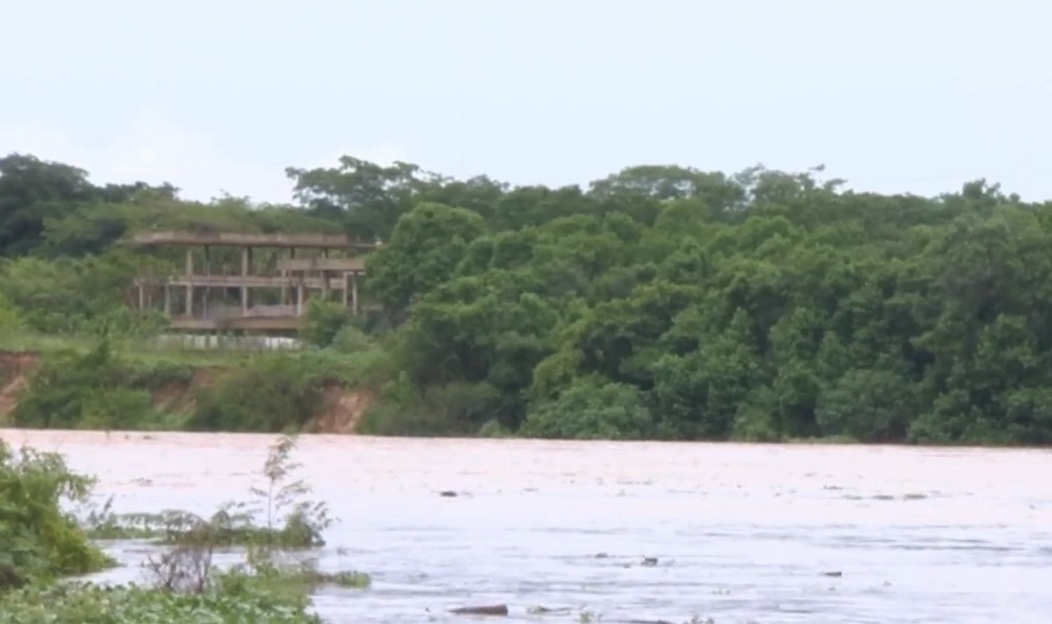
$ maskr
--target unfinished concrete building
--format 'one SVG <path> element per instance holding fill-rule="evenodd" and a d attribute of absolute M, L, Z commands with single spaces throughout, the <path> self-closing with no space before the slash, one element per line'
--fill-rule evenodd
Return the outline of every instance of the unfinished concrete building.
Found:
<path fill-rule="evenodd" d="M 178 231 L 139 233 L 131 238 L 130 244 L 151 249 L 160 254 L 171 254 L 174 248 L 185 248 L 180 261 L 186 265 L 181 273 L 160 275 L 146 269 L 136 282 L 138 307 L 141 311 L 160 310 L 169 318 L 171 329 L 190 332 L 291 333 L 301 328 L 307 300 L 315 297 L 340 302 L 355 314 L 360 312 L 359 280 L 366 270 L 361 252 L 374 248 L 375 244 L 358 242 L 345 235 L 317 234 L 202 233 Z"/>

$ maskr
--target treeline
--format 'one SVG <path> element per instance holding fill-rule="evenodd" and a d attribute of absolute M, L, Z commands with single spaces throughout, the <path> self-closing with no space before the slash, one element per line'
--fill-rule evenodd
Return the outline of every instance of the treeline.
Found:
<path fill-rule="evenodd" d="M 376 402 L 362 426 L 384 434 L 475 435 L 518 434 L 541 437 L 771 440 L 826 437 L 882 442 L 1045 444 L 1052 441 L 1052 203 L 1025 203 L 982 180 L 968 183 L 958 192 L 933 198 L 843 191 L 842 180 L 821 180 L 819 172 L 788 173 L 755 168 L 733 175 L 669 166 L 633 167 L 582 188 L 515 187 L 483 177 L 456 181 L 404 163 L 386 167 L 346 157 L 334 169 L 288 170 L 299 202 L 294 206 L 257 206 L 230 196 L 205 204 L 181 200 L 172 186 L 94 186 L 80 169 L 14 154 L 0 161 L 0 252 L 7 258 L 0 274 L 0 325 L 46 334 L 104 335 L 158 332 L 156 321 L 137 320 L 125 304 L 128 279 L 147 262 L 168 263 L 167 257 L 143 258 L 117 242 L 128 232 L 147 228 L 205 228 L 252 231 L 340 231 L 385 242 L 367 261 L 366 295 L 382 307 L 354 320 L 333 306 L 315 305 L 304 337 L 316 348 L 335 354 L 384 353 Z"/>

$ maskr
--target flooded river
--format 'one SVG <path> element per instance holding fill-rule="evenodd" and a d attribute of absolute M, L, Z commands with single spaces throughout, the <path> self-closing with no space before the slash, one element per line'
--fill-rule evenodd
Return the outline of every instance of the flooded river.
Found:
<path fill-rule="evenodd" d="M 506 602 L 513 621 L 574 622 L 584 614 L 602 615 L 602 622 L 644 620 L 780 623 L 1048 623 L 1052 611 L 1052 451 L 638 443 L 561 443 L 530 441 L 386 439 L 312 435 L 301 439 L 297 456 L 306 479 L 342 521 L 330 530 L 322 568 L 367 570 L 375 580 L 371 590 L 327 590 L 314 598 L 317 611 L 331 623 L 453 621 L 448 608 Z M 243 498 L 258 475 L 272 436 L 1 431 L 3 439 L 64 453 L 74 468 L 99 476 L 99 495 L 114 495 L 116 511 L 151 511 L 179 507 L 207 514 L 224 501 Z M 113 547 L 129 566 L 106 574 L 108 580 L 138 580 L 142 549 L 128 544 Z M 534 606 L 570 609 L 558 615 L 529 615 Z M 657 558 L 657 566 L 640 565 L 644 558 Z M 457 491 L 458 497 L 439 496 L 444 489 Z"/>

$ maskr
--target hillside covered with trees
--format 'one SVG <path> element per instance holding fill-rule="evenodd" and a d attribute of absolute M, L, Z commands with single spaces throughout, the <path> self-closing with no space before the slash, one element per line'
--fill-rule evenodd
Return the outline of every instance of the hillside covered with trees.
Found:
<path fill-rule="evenodd" d="M 639 166 L 580 187 L 513 186 L 486 178 L 450 179 L 404 163 L 386 167 L 346 157 L 331 169 L 288 169 L 298 204 L 257 206 L 234 196 L 203 203 L 181 200 L 176 188 L 135 183 L 99 186 L 75 167 L 16 153 L 0 159 L 0 345 L 93 344 L 48 355 L 14 411 L 16 425 L 142 427 L 126 414 L 152 413 L 141 388 L 193 373 L 174 359 L 161 366 L 138 359 L 136 345 L 162 330 L 156 319 L 141 319 L 128 305 L 130 281 L 144 262 L 167 262 L 119 243 L 128 233 L 145 229 L 206 229 L 265 232 L 343 232 L 385 244 L 368 258 L 365 295 L 380 306 L 353 320 L 334 306 L 312 305 L 304 338 L 313 347 L 305 353 L 255 357 L 240 366 L 225 395 L 203 394 L 183 428 L 275 431 L 299 423 L 318 386 L 335 381 L 367 384 L 376 396 L 361 430 L 383 434 L 516 435 L 557 438 L 764 440 L 834 437 L 870 442 L 1039 444 L 1052 443 L 1052 203 L 1026 203 L 981 180 L 936 198 L 851 192 L 817 172 L 788 173 L 757 168 L 730 175 L 671 166 Z"/>

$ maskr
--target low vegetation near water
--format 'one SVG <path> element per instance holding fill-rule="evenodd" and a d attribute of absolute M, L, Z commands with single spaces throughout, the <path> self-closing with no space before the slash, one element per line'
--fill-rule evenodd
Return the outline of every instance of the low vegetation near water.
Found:
<path fill-rule="evenodd" d="M 672 166 L 635 166 L 580 188 L 515 187 L 483 177 L 457 181 L 402 163 L 386 167 L 345 156 L 334 168 L 289 169 L 298 204 L 258 206 L 243 198 L 224 197 L 207 204 L 182 200 L 170 185 L 94 185 L 77 168 L 14 153 L 0 160 L 0 348 L 44 351 L 44 359 L 6 418 L 19 426 L 189 429 L 274 432 L 303 429 L 317 414 L 321 390 L 335 382 L 363 390 L 371 399 L 357 429 L 370 434 L 517 435 L 557 438 L 772 440 L 823 438 L 872 442 L 1048 444 L 1052 433 L 1052 202 L 1027 202 L 981 179 L 933 198 L 854 192 L 817 170 L 796 173 L 754 168 L 732 175 Z M 385 244 L 366 259 L 368 314 L 352 319 L 339 304 L 315 300 L 302 336 L 310 352 L 255 358 L 163 352 L 148 345 L 163 325 L 155 315 L 139 317 L 129 311 L 131 278 L 142 270 L 162 275 L 178 268 L 178 251 L 141 252 L 117 243 L 130 232 L 162 229 L 269 232 L 343 232 Z M 156 400 L 165 383 L 181 383 L 204 366 L 225 371 L 176 407 Z M 254 258 L 261 266 L 273 259 L 262 252 Z"/>
<path fill-rule="evenodd" d="M 250 358 L 231 353 L 228 360 L 213 358 L 208 364 L 193 360 L 203 356 L 169 349 L 140 352 L 122 342 L 104 338 L 83 348 L 56 352 L 44 357 L 28 376 L 28 383 L 7 417 L 12 426 L 27 428 L 134 430 L 171 430 L 281 433 L 303 431 L 326 409 L 327 388 L 340 387 L 348 391 L 370 384 L 377 374 L 376 352 L 344 357 L 325 351 L 296 352 L 288 354 L 255 353 Z"/>
<path fill-rule="evenodd" d="M 225 505 L 208 519 L 178 509 L 153 513 L 114 513 L 111 499 L 79 521 L 68 506 L 88 503 L 95 480 L 71 472 L 61 455 L 27 449 L 13 450 L 0 438 L 0 624 L 324 624 L 311 607 L 311 593 L 321 585 L 335 585 L 353 592 L 370 587 L 371 576 L 360 571 L 321 572 L 305 554 L 324 544 L 323 533 L 334 521 L 324 503 L 310 500 L 310 487 L 294 475 L 299 466 L 292 458 L 296 439 L 283 435 L 272 445 L 262 471 L 262 485 L 251 488 L 249 501 Z M 141 539 L 159 548 L 143 565 L 144 584 L 104 585 L 73 578 L 119 565 L 100 550 L 101 541 Z M 559 621 L 600 622 L 598 614 L 567 608 L 533 607 L 527 612 Z M 510 612 L 506 604 L 452 608 L 449 613 L 462 616 L 506 616 Z M 239 548 L 245 559 L 232 567 L 219 568 L 212 559 L 215 551 Z M 685 624 L 714 623 L 695 617 Z"/>
<path fill-rule="evenodd" d="M 86 502 L 94 480 L 71 472 L 60 455 L 24 449 L 16 451 L 0 441 L 0 624 L 142 624 L 158 622 L 169 624 L 245 624 L 316 624 L 322 621 L 310 611 L 310 591 L 321 583 L 361 588 L 369 586 L 369 575 L 359 572 L 324 573 L 289 553 L 302 553 L 322 544 L 322 532 L 332 521 L 324 504 L 308 500 L 309 486 L 292 476 L 297 466 L 291 459 L 295 440 L 284 436 L 274 444 L 264 467 L 265 486 L 251 491 L 254 502 L 227 505 L 207 519 L 184 512 L 116 515 L 106 506 L 81 523 L 63 505 Z M 116 564 L 91 539 L 151 539 L 164 548 L 144 564 L 147 585 L 103 586 L 62 578 L 103 570 Z M 215 548 L 240 546 L 246 554 L 243 564 L 218 570 L 212 560 Z"/>

